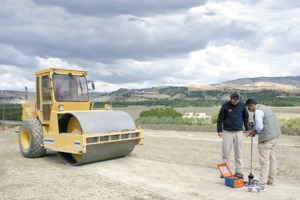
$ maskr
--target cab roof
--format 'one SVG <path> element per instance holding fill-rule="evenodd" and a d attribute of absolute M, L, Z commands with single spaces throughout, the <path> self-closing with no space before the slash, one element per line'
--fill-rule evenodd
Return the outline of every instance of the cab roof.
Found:
<path fill-rule="evenodd" d="M 68 74 L 70 73 L 74 75 L 87 75 L 87 71 L 83 70 L 77 70 L 69 69 L 53 68 L 49 68 L 41 70 L 35 72 L 35 75 L 38 76 L 45 74 L 50 74 L 48 73 L 52 74 L 54 73 L 61 74 Z"/>

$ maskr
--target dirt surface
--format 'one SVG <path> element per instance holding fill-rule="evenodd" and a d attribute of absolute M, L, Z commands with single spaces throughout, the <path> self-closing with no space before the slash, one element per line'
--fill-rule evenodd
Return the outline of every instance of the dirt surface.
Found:
<path fill-rule="evenodd" d="M 300 174 L 299 170 L 300 160 L 300 137 L 282 135 L 279 141 L 277 150 L 278 168 L 278 180 L 276 186 L 269 186 L 266 193 L 260 194 L 254 194 L 247 191 L 247 187 L 235 188 L 235 189 L 225 186 L 224 179 L 220 179 L 220 174 L 216 166 L 221 161 L 221 139 L 213 132 L 193 132 L 158 130 L 145 129 L 145 145 L 137 146 L 130 155 L 122 158 L 100 162 L 75 167 L 64 165 L 55 152 L 47 150 L 47 154 L 43 158 L 33 159 L 24 158 L 20 153 L 18 145 L 15 141 L 15 136 L 13 128 L 0 132 L 0 200 L 26 199 L 37 199 L 41 200 L 56 199 L 129 199 L 179 199 L 224 199 L 224 197 L 231 199 L 290 199 L 299 199 L 300 193 Z M 248 177 L 250 162 L 250 139 L 245 137 L 244 150 L 244 174 Z M 254 139 L 253 164 L 255 179 L 258 179 L 259 172 L 257 143 Z"/>

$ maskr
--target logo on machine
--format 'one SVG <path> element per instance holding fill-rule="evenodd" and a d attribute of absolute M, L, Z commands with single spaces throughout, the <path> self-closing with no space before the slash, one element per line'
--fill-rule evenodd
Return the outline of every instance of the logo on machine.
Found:
<path fill-rule="evenodd" d="M 79 140 L 75 140 L 74 142 L 74 146 L 80 146 L 81 142 Z"/>
<path fill-rule="evenodd" d="M 54 144 L 54 138 L 44 138 L 44 143 L 53 144 Z"/>

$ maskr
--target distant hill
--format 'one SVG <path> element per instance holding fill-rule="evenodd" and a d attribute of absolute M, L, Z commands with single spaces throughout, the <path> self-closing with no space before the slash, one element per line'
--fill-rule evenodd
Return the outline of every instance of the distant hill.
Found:
<path fill-rule="evenodd" d="M 251 97 L 263 97 L 265 96 L 270 98 L 281 97 L 283 98 L 290 97 L 300 98 L 300 76 L 288 76 L 286 77 L 267 77 L 247 78 L 243 78 L 216 84 L 194 84 L 186 87 L 184 86 L 166 86 L 137 89 L 128 89 L 124 88 L 108 93 L 92 92 L 91 96 L 95 101 L 102 102 L 129 102 L 151 100 L 177 99 L 186 100 L 200 99 L 225 100 L 229 98 L 230 93 L 235 91 L 240 93 L 241 97 L 245 99 Z M 0 103 L 21 103 L 25 102 L 25 92 L 2 90 L 0 93 Z M 35 94 L 36 93 L 28 93 L 29 99 L 33 99 Z"/>
<path fill-rule="evenodd" d="M 232 84 L 241 85 L 252 84 L 262 82 L 268 82 L 281 84 L 285 85 L 294 86 L 300 88 L 300 76 L 287 76 L 285 77 L 266 77 L 248 78 L 242 78 L 225 82 L 222 83 L 225 84 Z M 220 84 L 222 84 L 221 82 Z"/>
<path fill-rule="evenodd" d="M 25 91 L 20 91 L 4 90 L 0 90 L 0 104 L 6 103 L 4 104 L 10 103 L 14 104 L 15 103 L 22 103 L 26 102 L 25 97 Z M 35 93 L 31 92 L 29 92 L 28 95 L 28 99 L 34 99 L 34 97 Z"/>
<path fill-rule="evenodd" d="M 300 76 L 289 76 L 285 77 L 269 77 L 247 78 L 243 78 L 216 84 L 194 84 L 187 87 L 173 86 L 165 86 L 142 89 L 120 89 L 95 99 L 98 101 L 137 101 L 152 100 L 175 99 L 191 100 L 194 99 L 210 99 L 215 100 L 220 99 L 224 100 L 229 98 L 230 93 L 235 92 L 239 92 L 242 98 L 256 97 L 258 93 L 262 96 L 273 97 L 294 97 L 298 98 L 300 95 Z"/>

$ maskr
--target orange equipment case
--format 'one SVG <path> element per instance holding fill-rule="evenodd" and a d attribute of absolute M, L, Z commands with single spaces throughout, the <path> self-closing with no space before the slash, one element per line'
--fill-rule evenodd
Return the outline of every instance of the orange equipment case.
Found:
<path fill-rule="evenodd" d="M 218 164 L 217 166 L 222 175 L 225 177 L 225 185 L 233 188 L 242 187 L 244 186 L 244 178 L 236 176 L 233 175 L 226 163 L 220 163 L 222 164 Z"/>

